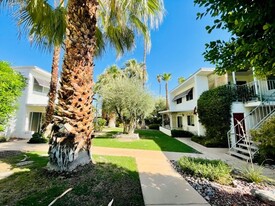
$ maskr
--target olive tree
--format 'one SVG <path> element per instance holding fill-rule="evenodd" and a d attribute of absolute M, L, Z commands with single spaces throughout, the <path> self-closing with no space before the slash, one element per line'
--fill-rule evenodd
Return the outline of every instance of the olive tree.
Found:
<path fill-rule="evenodd" d="M 104 85 L 100 88 L 99 93 L 102 97 L 106 105 L 105 106 L 117 113 L 118 117 L 124 126 L 123 133 L 133 134 L 136 127 L 137 118 L 142 115 L 148 115 L 153 109 L 153 99 L 150 93 L 143 88 L 143 84 L 142 80 L 136 79 L 137 78 L 132 79 L 125 77 L 121 77 L 119 78 L 111 79 L 108 83 Z"/>

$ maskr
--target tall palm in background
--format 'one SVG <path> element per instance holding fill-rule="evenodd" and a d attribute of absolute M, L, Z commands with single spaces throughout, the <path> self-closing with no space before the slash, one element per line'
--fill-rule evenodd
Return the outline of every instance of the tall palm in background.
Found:
<path fill-rule="evenodd" d="M 121 37 L 135 35 L 129 27 L 135 25 L 138 30 L 142 32 L 148 28 L 138 19 L 138 14 L 148 11 L 153 15 L 160 5 L 158 0 L 137 1 L 139 0 L 120 1 L 98 0 L 69 0 L 66 11 L 66 29 L 65 52 L 62 69 L 60 88 L 58 95 L 57 114 L 53 119 L 54 124 L 52 129 L 49 153 L 50 160 L 48 166 L 51 169 L 59 171 L 69 171 L 73 170 L 80 165 L 88 164 L 91 159 L 90 153 L 91 139 L 93 132 L 93 113 L 92 109 L 93 91 L 92 87 L 93 83 L 93 75 L 94 57 L 100 44 L 102 47 L 107 43 L 111 43 L 115 42 Z M 39 18 L 38 22 L 48 18 L 47 13 L 43 10 L 48 2 L 44 1 L 41 5 L 36 3 L 40 0 L 30 1 L 19 0 L 16 2 L 23 3 L 23 9 L 27 3 L 32 4 L 33 13 Z M 124 51 L 132 48 L 134 38 L 125 38 L 118 44 L 114 45 L 120 56 Z M 104 42 L 104 37 L 98 28 L 103 28 L 105 32 L 109 35 L 110 39 Z M 102 21 L 97 22 L 98 18 L 97 11 L 98 7 L 102 9 Z M 5 2 L 15 2 L 15 0 L 0 0 L 0 3 Z"/>
<path fill-rule="evenodd" d="M 168 82 L 171 78 L 171 73 L 163 73 L 162 76 L 162 80 L 165 81 L 165 85 L 166 97 L 166 110 L 169 110 L 168 95 Z"/>
<path fill-rule="evenodd" d="M 179 77 L 178 80 L 178 84 L 182 84 L 185 80 L 185 78 L 183 77 Z"/>
<path fill-rule="evenodd" d="M 160 74 L 157 75 L 157 80 L 159 84 L 159 96 L 161 96 L 161 87 L 162 75 Z"/>
<path fill-rule="evenodd" d="M 144 65 L 143 63 L 139 63 L 134 59 L 129 59 L 125 64 L 124 73 L 127 77 L 132 78 L 136 78 L 142 80 L 142 82 L 146 82 L 147 80 L 147 73 L 144 73 Z"/>

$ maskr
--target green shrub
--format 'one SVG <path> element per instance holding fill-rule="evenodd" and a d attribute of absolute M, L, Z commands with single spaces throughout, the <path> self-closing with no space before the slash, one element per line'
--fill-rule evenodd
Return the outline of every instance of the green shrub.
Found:
<path fill-rule="evenodd" d="M 194 134 L 188 131 L 182 130 L 171 130 L 171 133 L 172 137 L 190 137 L 194 136 Z"/>
<path fill-rule="evenodd" d="M 158 124 L 150 124 L 148 127 L 150 128 L 148 129 L 159 130 L 159 126 L 161 125 Z"/>
<path fill-rule="evenodd" d="M 221 184 L 231 184 L 232 182 L 232 178 L 230 174 L 231 172 L 231 168 L 225 163 L 219 160 L 209 160 L 200 158 L 182 157 L 178 162 L 182 169 L 184 171 L 191 175 L 198 176 L 196 177 L 201 177 L 217 182 Z"/>
<path fill-rule="evenodd" d="M 94 126 L 95 131 L 102 131 L 104 127 L 105 126 L 107 121 L 105 119 L 101 118 L 97 118 L 96 122 Z"/>
<path fill-rule="evenodd" d="M 262 157 L 259 159 L 273 159 L 271 160 L 275 161 L 275 117 L 272 117 L 269 119 L 261 125 L 259 129 L 255 130 L 251 130 L 251 134 L 253 138 L 253 140 L 260 143 L 258 147 L 259 147 L 259 157 Z"/>
<path fill-rule="evenodd" d="M 49 140 L 44 137 L 43 136 L 41 133 L 35 132 L 32 136 L 32 138 L 27 142 L 30 143 L 47 143 L 48 141 Z"/>
<path fill-rule="evenodd" d="M 4 136 L 0 136 L 0 142 L 6 142 L 7 140 Z"/>
<path fill-rule="evenodd" d="M 214 147 L 223 148 L 227 148 L 228 146 L 227 142 L 223 141 L 221 141 L 214 139 L 208 138 L 205 136 L 198 136 L 196 135 L 191 137 L 191 140 L 200 144 L 206 147 Z"/>
<path fill-rule="evenodd" d="M 197 111 L 200 118 L 200 122 L 205 126 L 206 130 L 206 138 L 211 142 L 207 143 L 212 146 L 219 144 L 226 145 L 227 143 L 227 135 L 226 135 L 230 128 L 231 118 L 231 107 L 234 95 L 232 90 L 227 86 L 222 86 L 203 92 L 198 101 L 198 107 Z"/>
<path fill-rule="evenodd" d="M 262 182 L 267 179 L 266 178 L 266 177 L 262 175 L 262 172 L 263 168 L 261 167 L 256 168 L 255 166 L 249 166 L 251 167 L 247 167 L 242 173 L 243 177 L 249 182 L 261 183 Z"/>

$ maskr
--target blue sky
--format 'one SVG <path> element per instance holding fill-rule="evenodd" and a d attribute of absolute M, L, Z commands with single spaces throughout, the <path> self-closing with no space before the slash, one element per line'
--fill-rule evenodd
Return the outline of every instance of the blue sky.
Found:
<path fill-rule="evenodd" d="M 177 81 L 178 77 L 182 76 L 186 78 L 188 77 L 201 67 L 212 67 L 214 66 L 204 61 L 202 54 L 205 49 L 205 44 L 211 40 L 222 39 L 227 40 L 229 36 L 226 32 L 221 30 L 208 34 L 204 28 L 214 20 L 209 17 L 200 20 L 196 20 L 196 13 L 204 9 L 194 5 L 193 0 L 165 0 L 166 14 L 163 22 L 157 30 L 153 31 L 151 35 L 152 39 L 152 48 L 150 53 L 147 57 L 147 68 L 149 77 L 148 84 L 149 89 L 156 95 L 158 95 L 159 87 L 156 76 L 165 72 L 172 74 L 172 78 L 169 84 L 169 91 L 178 85 Z M 8 14 L 2 10 L 0 14 L 0 23 L 2 30 L 0 33 L 0 60 L 8 61 L 14 66 L 26 66 L 35 65 L 45 70 L 50 71 L 51 66 L 52 54 L 43 52 L 34 47 L 31 47 L 27 39 L 23 37 L 19 40 L 18 35 L 18 30 L 16 24 Z M 110 49 L 101 57 L 95 61 L 95 65 L 94 78 L 104 71 L 105 67 L 115 64 L 122 66 L 129 59 L 134 58 L 141 62 L 143 58 L 143 43 L 141 39 L 137 39 L 136 48 L 126 54 L 122 58 L 117 59 L 114 51 Z M 164 95 L 164 84 L 162 84 L 162 95 Z"/>

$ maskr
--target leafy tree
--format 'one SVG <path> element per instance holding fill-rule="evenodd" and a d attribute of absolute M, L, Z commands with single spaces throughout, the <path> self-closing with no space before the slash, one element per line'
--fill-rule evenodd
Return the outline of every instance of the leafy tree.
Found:
<path fill-rule="evenodd" d="M 19 96 L 21 95 L 22 91 L 26 85 L 26 81 L 24 77 L 19 73 L 15 72 L 11 67 L 9 63 L 2 61 L 0 61 L 0 131 L 3 131 L 9 119 L 17 107 L 17 101 Z"/>
<path fill-rule="evenodd" d="M 162 121 L 162 115 L 158 112 L 165 110 L 166 106 L 165 99 L 163 98 L 156 98 L 154 101 L 154 110 L 147 116 L 145 120 L 148 125 L 152 124 L 156 124 L 161 125 Z"/>
<path fill-rule="evenodd" d="M 148 10 L 152 16 L 159 9 L 161 0 L 154 0 L 142 1 L 132 0 L 128 1 L 88 0 L 68 0 L 66 16 L 66 39 L 64 43 L 65 47 L 65 54 L 63 60 L 62 72 L 60 85 L 61 85 L 58 95 L 57 114 L 54 118 L 53 130 L 50 143 L 49 154 L 50 160 L 48 166 L 50 169 L 60 171 L 72 171 L 78 166 L 90 163 L 91 158 L 90 153 L 91 139 L 93 132 L 93 113 L 92 109 L 93 93 L 93 75 L 94 57 L 97 51 L 98 39 L 96 39 L 98 31 L 97 26 L 105 25 L 106 33 L 111 34 L 111 38 L 106 42 L 101 37 L 101 43 L 112 43 L 124 36 L 133 35 L 135 34 L 128 28 L 135 25 L 140 32 L 145 32 L 147 28 L 139 19 L 137 14 L 141 14 Z M 0 2 L 7 2 L 32 3 L 36 14 L 43 13 L 44 4 L 37 4 L 38 0 L 34 1 L 28 1 L 0 0 Z M 115 48 L 123 52 L 132 48 L 132 38 L 126 38 L 118 44 L 115 44 Z M 102 20 L 105 24 L 100 24 L 103 22 L 99 21 L 100 14 L 97 13 L 98 7 L 103 7 Z M 111 9 L 104 9 L 105 8 L 113 8 Z"/>
<path fill-rule="evenodd" d="M 166 110 L 170 109 L 169 108 L 168 97 L 168 82 L 171 78 L 171 73 L 165 73 L 163 74 L 162 75 L 162 80 L 165 81 L 165 85 L 166 95 Z"/>
<path fill-rule="evenodd" d="M 145 114 L 149 114 L 152 110 L 153 100 L 151 96 L 148 92 L 144 90 L 142 81 L 136 78 L 133 79 L 129 78 L 117 78 L 111 80 L 106 84 L 101 87 L 99 93 L 102 97 L 107 107 L 111 110 L 116 111 L 117 114 L 120 120 L 123 124 L 124 128 L 123 132 L 129 134 L 133 133 L 136 126 L 137 118 L 141 115 Z"/>
<path fill-rule="evenodd" d="M 220 28 L 228 31 L 231 35 L 229 41 L 212 41 L 206 45 L 206 51 L 203 53 L 206 60 L 216 65 L 217 72 L 222 73 L 229 71 L 235 71 L 244 70 L 252 67 L 258 75 L 266 75 L 275 74 L 275 20 L 274 15 L 275 5 L 275 1 L 271 0 L 264 0 L 260 1 L 250 0 L 233 0 L 229 1 L 219 0 L 195 0 L 195 3 L 202 7 L 206 7 L 206 11 L 198 14 L 199 19 L 208 14 L 215 18 L 213 25 L 205 27 L 210 34 L 213 29 L 218 29 Z"/>

